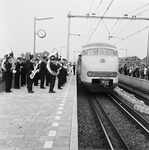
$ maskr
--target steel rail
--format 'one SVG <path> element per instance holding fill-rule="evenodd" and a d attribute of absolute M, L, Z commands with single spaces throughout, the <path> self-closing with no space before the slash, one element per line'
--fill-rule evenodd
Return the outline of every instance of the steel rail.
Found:
<path fill-rule="evenodd" d="M 95 95 L 96 98 L 99 105 L 101 109 L 104 114 L 104 115 L 110 124 L 112 128 L 113 129 L 115 134 L 116 134 L 117 138 L 119 141 L 122 147 L 126 150 L 130 150 L 130 149 L 127 145 L 124 139 L 122 139 L 122 137 L 120 133 L 116 128 L 113 122 L 109 117 L 105 110 L 104 109 L 102 105 L 99 101 L 98 97 Z"/>
<path fill-rule="evenodd" d="M 138 125 L 140 125 L 138 126 L 142 128 L 140 129 L 142 129 L 146 132 L 148 137 L 149 137 L 149 123 L 141 116 L 132 109 L 127 105 L 121 101 L 118 97 L 112 94 L 108 94 L 111 98 L 116 105 L 117 103 L 117 107 L 118 105 L 123 111 L 124 112 L 128 115 L 126 116 L 128 116 Z"/>
<path fill-rule="evenodd" d="M 113 146 L 109 137 L 103 124 L 98 113 L 95 103 L 92 101 L 91 101 L 95 112 L 99 122 L 101 126 L 106 138 L 110 148 L 110 150 L 114 150 Z"/>
<path fill-rule="evenodd" d="M 149 92 L 148 91 L 137 88 L 130 85 L 128 87 L 128 85 L 123 83 L 119 83 L 119 87 L 123 88 L 124 89 L 132 94 L 136 95 L 136 98 L 140 99 L 144 99 L 143 100 L 148 106 L 149 104 L 149 98 L 147 98 L 149 94 Z M 140 93 L 139 95 L 137 92 L 138 90 Z M 141 94 L 143 95 L 140 95 Z"/>
<path fill-rule="evenodd" d="M 128 85 L 124 83 L 120 82 L 119 85 L 121 87 L 126 86 L 124 87 L 128 86 L 133 89 L 136 90 L 141 91 L 141 92 L 146 94 L 149 95 L 149 91 L 138 88 L 130 85 Z"/>

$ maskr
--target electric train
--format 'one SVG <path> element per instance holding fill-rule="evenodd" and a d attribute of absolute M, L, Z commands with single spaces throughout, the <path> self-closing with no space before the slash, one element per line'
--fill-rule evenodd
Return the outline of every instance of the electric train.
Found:
<path fill-rule="evenodd" d="M 77 61 L 77 74 L 81 81 L 89 91 L 94 92 L 111 92 L 118 84 L 118 54 L 117 47 L 111 44 L 107 43 L 101 43 L 97 42 L 99 43 L 92 43 L 82 46 L 82 51 Z"/>

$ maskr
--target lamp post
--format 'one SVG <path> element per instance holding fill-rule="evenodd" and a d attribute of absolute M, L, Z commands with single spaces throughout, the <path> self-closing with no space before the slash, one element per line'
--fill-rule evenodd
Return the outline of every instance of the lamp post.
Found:
<path fill-rule="evenodd" d="M 34 44 L 33 53 L 35 58 L 35 54 L 36 44 L 36 33 L 37 35 L 36 30 L 36 20 L 38 21 L 50 19 L 53 19 L 53 17 L 45 18 L 41 18 L 37 19 L 38 18 L 34 17 Z M 43 29 L 42 31 L 44 31 Z M 44 37 L 45 37 L 45 36 L 44 35 Z"/>

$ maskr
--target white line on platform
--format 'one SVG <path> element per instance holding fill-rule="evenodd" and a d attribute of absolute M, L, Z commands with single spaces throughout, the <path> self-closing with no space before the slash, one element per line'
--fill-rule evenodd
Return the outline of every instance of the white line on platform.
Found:
<path fill-rule="evenodd" d="M 61 116 L 57 116 L 56 115 L 55 120 L 60 120 Z"/>
<path fill-rule="evenodd" d="M 46 141 L 44 145 L 44 148 L 52 148 L 53 144 L 53 141 Z"/>
<path fill-rule="evenodd" d="M 57 122 L 53 122 L 52 126 L 54 127 L 58 127 L 59 123 Z"/>
<path fill-rule="evenodd" d="M 60 107 L 57 109 L 62 110 L 63 110 L 63 107 Z"/>
<path fill-rule="evenodd" d="M 60 104 L 60 106 L 64 106 L 64 104 Z"/>
<path fill-rule="evenodd" d="M 55 136 L 56 135 L 56 131 L 55 130 L 51 130 L 48 135 L 49 136 Z"/>
<path fill-rule="evenodd" d="M 57 114 L 62 114 L 62 111 L 57 111 Z"/>

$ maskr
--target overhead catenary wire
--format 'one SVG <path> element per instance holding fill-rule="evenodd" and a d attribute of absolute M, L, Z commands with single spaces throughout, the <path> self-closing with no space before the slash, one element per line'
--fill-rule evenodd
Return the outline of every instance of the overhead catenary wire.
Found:
<path fill-rule="evenodd" d="M 88 33 L 88 36 L 92 30 L 92 28 L 93 28 L 95 23 L 95 19 L 91 20 L 91 21 Z M 103 1 L 104 0 L 101 0 L 98 5 L 97 8 L 92 12 L 96 13 L 96 12 L 99 8 Z M 97 13 L 98 15 L 98 12 Z M 87 40 L 88 40 L 88 39 L 87 38 Z"/>
<path fill-rule="evenodd" d="M 90 13 L 94 0 L 92 0 L 92 2 L 88 13 Z"/>
<path fill-rule="evenodd" d="M 102 18 L 101 18 L 94 30 L 92 34 L 91 33 L 91 37 L 90 35 L 87 43 L 89 42 L 94 33 L 101 22 L 101 20 L 104 18 Z M 104 17 L 107 12 L 111 6 L 114 0 L 111 0 L 111 1 L 104 14 L 103 13 L 103 17 Z"/>
<path fill-rule="evenodd" d="M 148 28 L 149 28 L 149 26 L 148 26 L 144 28 L 128 36 L 122 39 L 116 43 L 113 45 L 115 45 L 123 41 L 124 40 L 125 40 L 139 33 Z"/>
<path fill-rule="evenodd" d="M 136 15 L 135 16 L 141 15 L 143 13 L 149 10 L 149 9 L 147 9 L 145 10 L 140 13 L 139 13 Z"/>
<path fill-rule="evenodd" d="M 88 18 L 86 21 L 86 22 L 83 35 L 85 35 L 86 30 L 88 22 Z M 89 15 L 90 13 L 91 9 L 94 2 L 94 0 L 92 0 L 92 2 L 90 8 L 88 12 Z M 84 38 L 83 36 L 82 42 L 83 44 Z"/>
<path fill-rule="evenodd" d="M 103 1 L 104 0 L 101 0 L 99 4 L 95 10 L 94 12 L 96 12 Z"/>
<path fill-rule="evenodd" d="M 149 3 L 148 3 L 144 5 L 126 14 L 130 14 L 140 9 L 141 9 L 146 6 L 149 5 Z"/>
<path fill-rule="evenodd" d="M 117 20 L 111 29 L 110 32 L 110 34 L 118 22 L 119 20 L 118 18 Z"/>
<path fill-rule="evenodd" d="M 126 30 L 126 28 L 129 28 L 130 27 L 130 23 L 133 23 L 134 23 L 133 19 L 129 21 L 121 30 L 122 31 L 117 32 L 119 33 L 114 36 L 117 36 L 122 33 L 122 32 Z M 140 9 L 141 9 L 146 6 L 149 5 L 149 3 L 146 4 L 128 13 L 127 14 L 133 13 L 134 12 Z M 149 10 L 149 9 L 147 9 L 139 13 L 132 16 L 132 17 L 136 17 Z M 116 30 L 115 32 L 112 34 L 115 34 Z M 118 29 L 118 28 L 117 27 L 117 29 Z M 133 21 L 133 22 L 132 22 L 132 21 Z"/>

